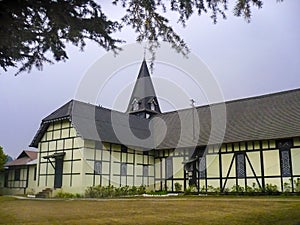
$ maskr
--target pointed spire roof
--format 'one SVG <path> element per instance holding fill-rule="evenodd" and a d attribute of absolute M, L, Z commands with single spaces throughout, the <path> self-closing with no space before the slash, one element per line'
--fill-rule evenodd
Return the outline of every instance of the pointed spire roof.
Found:
<path fill-rule="evenodd" d="M 150 75 L 145 59 L 144 59 L 140 68 L 138 76 L 131 96 L 127 110 L 128 113 L 134 113 L 138 112 L 138 114 L 148 113 L 151 115 L 159 113 L 161 113 L 160 109 L 153 84 Z M 142 116 L 145 117 L 147 116 Z"/>

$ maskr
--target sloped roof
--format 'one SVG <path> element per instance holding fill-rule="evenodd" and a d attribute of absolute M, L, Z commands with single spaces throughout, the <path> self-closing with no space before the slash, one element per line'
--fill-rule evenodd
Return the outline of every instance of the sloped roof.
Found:
<path fill-rule="evenodd" d="M 226 123 L 224 138 L 222 138 L 222 129 L 217 129 L 215 133 L 211 134 L 212 108 L 221 106 L 221 103 L 197 107 L 195 110 L 199 119 L 200 127 L 200 137 L 197 141 L 196 145 L 201 146 L 207 145 L 210 137 L 211 144 L 220 144 L 218 140 L 222 140 L 222 143 L 228 143 L 246 141 L 277 139 L 300 136 L 300 89 L 281 92 L 255 97 L 225 102 L 226 111 L 225 115 Z M 158 146 L 158 148 L 164 148 L 185 147 L 190 146 L 193 142 L 192 123 L 191 125 L 193 109 L 187 109 L 176 112 L 165 113 L 158 115 L 166 124 L 168 128 L 165 138 Z M 157 123 L 155 131 L 162 130 L 162 123 Z"/>
<path fill-rule="evenodd" d="M 219 144 L 220 138 L 225 143 L 255 140 L 280 139 L 290 137 L 300 136 L 300 89 L 299 89 L 272 94 L 225 102 L 226 111 L 225 118 L 214 118 L 217 120 L 225 119 L 226 123 L 226 128 L 223 140 L 222 137 L 222 129 L 218 130 L 213 134 L 211 134 L 212 108 L 221 106 L 223 103 L 202 106 L 192 109 L 188 109 L 159 114 L 149 120 L 130 114 L 118 112 L 89 104 L 73 100 L 69 102 L 44 119 L 43 120 L 40 128 L 30 146 L 36 147 L 50 121 L 67 118 L 71 120 L 79 135 L 86 139 L 136 146 L 161 149 L 192 146 L 196 145 L 201 146 L 207 145 L 208 141 L 212 144 Z M 193 129 L 193 112 L 196 119 L 199 118 L 200 130 L 196 135 L 199 139 L 194 140 Z M 142 141 L 137 139 L 147 140 L 146 144 Z"/>
<path fill-rule="evenodd" d="M 4 165 L 5 167 L 16 166 L 25 165 L 29 165 L 36 164 L 37 155 L 37 151 L 34 151 L 24 150 L 15 160 L 8 162 Z M 33 163 L 34 162 L 36 163 Z"/>
<path fill-rule="evenodd" d="M 147 65 L 146 61 L 144 60 L 143 60 L 137 79 L 128 105 L 127 112 L 133 112 L 132 107 L 132 102 L 133 102 L 135 98 L 139 103 L 139 110 L 137 111 L 152 111 L 149 105 L 149 103 L 153 100 L 157 103 L 155 111 L 159 113 L 161 112 L 158 102 L 153 84 L 151 78 Z"/>
<path fill-rule="evenodd" d="M 37 147 L 40 140 L 51 122 L 59 120 L 69 119 L 72 123 L 79 135 L 84 139 L 99 141 L 103 141 L 131 146 L 140 146 L 136 142 L 137 139 L 144 139 L 150 136 L 149 121 L 143 118 L 133 115 L 111 110 L 98 106 L 74 100 L 72 100 L 61 107 L 42 120 L 41 126 L 30 145 L 32 147 Z M 153 140 L 148 139 L 148 145 L 152 145 Z"/>

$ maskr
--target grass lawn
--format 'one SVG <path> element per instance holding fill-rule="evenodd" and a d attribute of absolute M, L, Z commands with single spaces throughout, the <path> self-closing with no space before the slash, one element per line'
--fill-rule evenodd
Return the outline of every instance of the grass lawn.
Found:
<path fill-rule="evenodd" d="M 180 224 L 223 225 L 245 224 L 250 225 L 258 224 L 269 225 L 300 225 L 300 197 L 188 197 L 166 198 L 131 198 L 125 199 L 91 200 L 25 200 L 2 196 L 0 199 L 0 224 L 106 224 Z"/>

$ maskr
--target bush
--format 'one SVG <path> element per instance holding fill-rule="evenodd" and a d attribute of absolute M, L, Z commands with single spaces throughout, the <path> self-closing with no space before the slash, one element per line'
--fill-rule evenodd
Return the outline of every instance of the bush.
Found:
<path fill-rule="evenodd" d="M 179 183 L 177 182 L 173 185 L 175 186 L 175 190 L 176 192 L 180 192 L 182 188 L 182 185 Z"/>
<path fill-rule="evenodd" d="M 134 186 L 130 188 L 128 194 L 131 195 L 137 195 L 138 193 L 138 188 L 135 186 Z"/>
<path fill-rule="evenodd" d="M 159 195 L 157 196 L 161 195 L 165 195 L 169 193 L 165 190 L 160 190 L 162 191 L 153 191 L 149 192 L 149 194 L 154 195 Z"/>
<path fill-rule="evenodd" d="M 243 193 L 244 193 L 245 189 L 245 188 L 239 185 L 234 185 L 231 189 L 232 192 Z"/>
<path fill-rule="evenodd" d="M 139 194 L 141 195 L 142 194 L 146 193 L 146 186 L 141 186 L 137 188 L 136 186 L 130 187 L 128 185 L 120 187 L 115 187 L 112 185 L 111 185 L 104 187 L 103 187 L 99 185 L 98 186 L 94 186 L 88 187 L 85 191 L 85 197 L 92 198 L 108 198 L 126 196 L 133 196 Z"/>
<path fill-rule="evenodd" d="M 283 192 L 286 193 L 293 191 L 292 190 L 291 183 L 285 182 L 283 185 Z"/>
<path fill-rule="evenodd" d="M 277 185 L 267 184 L 266 184 L 265 188 L 265 192 L 269 194 L 272 194 L 280 192 L 278 190 L 278 189 Z"/>
<path fill-rule="evenodd" d="M 262 192 L 262 189 L 261 188 L 256 186 L 256 183 L 253 182 L 252 184 L 252 188 L 251 186 L 247 186 L 246 188 L 246 192 L 250 194 L 253 193 L 251 194 Z"/>
<path fill-rule="evenodd" d="M 296 192 L 300 192 L 300 178 L 297 178 L 297 180 L 294 180 L 294 191 Z"/>
<path fill-rule="evenodd" d="M 207 192 L 215 193 L 216 194 L 220 193 L 220 187 L 216 187 L 216 188 L 211 185 L 208 185 L 207 188 Z"/>
<path fill-rule="evenodd" d="M 58 198 L 80 198 L 83 196 L 78 193 L 74 194 L 66 192 L 61 191 L 57 193 L 55 197 Z"/>
<path fill-rule="evenodd" d="M 188 187 L 185 189 L 184 195 L 191 195 L 194 191 L 195 193 L 196 187 L 195 185 L 194 185 L 192 185 Z"/>
<path fill-rule="evenodd" d="M 146 186 L 141 185 L 137 190 L 137 192 L 139 195 L 147 193 L 146 192 Z"/>

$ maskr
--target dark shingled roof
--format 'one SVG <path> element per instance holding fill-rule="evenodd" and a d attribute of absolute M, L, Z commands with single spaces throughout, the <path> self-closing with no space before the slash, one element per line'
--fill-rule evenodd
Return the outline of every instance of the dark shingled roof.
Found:
<path fill-rule="evenodd" d="M 30 145 L 32 147 L 37 147 L 39 142 L 50 123 L 59 120 L 63 120 L 67 119 L 71 121 L 79 135 L 84 139 L 109 142 L 118 144 L 122 144 L 130 146 L 140 146 L 136 141 L 136 139 L 145 139 L 150 137 L 149 120 L 133 115 L 111 110 L 90 104 L 74 100 L 72 100 L 64 105 L 42 120 L 41 126 Z M 152 146 L 153 140 L 150 138 L 146 147 L 148 146 Z"/>
<path fill-rule="evenodd" d="M 159 106 L 155 91 L 146 62 L 147 61 L 143 60 L 137 79 L 128 105 L 127 112 L 131 113 L 135 111 L 132 108 L 132 104 L 134 100 L 137 100 L 139 105 L 139 109 L 136 111 L 144 111 L 149 112 L 154 114 L 159 113 L 161 113 L 160 106 Z M 150 106 L 151 101 L 153 101 L 156 103 L 155 108 L 153 111 Z"/>
<path fill-rule="evenodd" d="M 257 140 L 277 139 L 300 136 L 300 89 L 289 91 L 232 101 L 225 102 L 226 110 L 225 118 L 213 118 L 219 120 L 226 119 L 226 128 L 224 138 L 222 140 L 222 129 L 217 128 L 215 133 L 211 134 L 211 109 L 221 107 L 221 103 L 203 106 L 198 107 L 194 109 L 188 109 L 159 114 L 150 119 L 146 119 L 136 116 L 111 110 L 85 103 L 73 100 L 69 102 L 51 114 L 43 120 L 40 128 L 33 140 L 30 146 L 36 147 L 48 126 L 49 122 L 57 120 L 67 119 L 71 120 L 73 125 L 81 137 L 85 139 L 115 143 L 127 145 L 161 149 L 170 148 L 207 145 L 210 137 L 210 144 L 219 144 L 221 139 L 223 143 Z M 193 113 L 195 118 L 199 118 L 200 130 L 198 133 L 197 124 L 193 130 Z M 142 139 L 147 140 L 146 144 L 137 139 Z"/>
<path fill-rule="evenodd" d="M 280 139 L 284 138 L 300 136 L 300 89 L 272 94 L 225 102 L 226 110 L 226 128 L 224 138 L 222 143 L 227 143 L 256 140 Z M 193 143 L 192 116 L 193 109 L 188 109 L 175 112 L 166 113 L 158 115 L 167 125 L 168 129 L 166 136 L 163 141 L 159 144 L 158 148 L 164 148 L 185 147 Z M 213 105 L 197 107 L 196 109 L 200 125 L 200 131 L 199 140 L 197 140 L 197 145 L 202 146 L 207 145 L 209 138 L 212 138 L 210 144 L 220 144 L 218 140 L 222 140 L 222 130 L 217 131 L 211 135 L 211 108 L 223 106 L 220 104 L 211 104 Z M 184 124 L 190 124 L 187 126 L 180 126 L 180 120 Z M 158 125 L 155 130 L 163 129 Z M 178 137 L 181 137 L 180 142 Z"/>
<path fill-rule="evenodd" d="M 4 165 L 5 167 L 16 166 L 26 165 L 33 164 L 33 161 L 37 159 L 37 153 L 36 151 L 32 151 L 24 150 L 15 160 L 8 162 Z"/>

